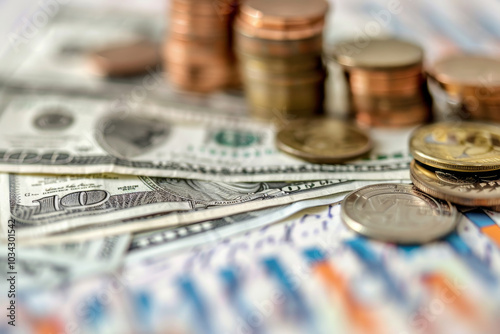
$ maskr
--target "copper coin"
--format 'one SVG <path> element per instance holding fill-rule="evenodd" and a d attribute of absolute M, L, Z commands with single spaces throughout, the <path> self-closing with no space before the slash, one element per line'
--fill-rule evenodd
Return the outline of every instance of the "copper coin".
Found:
<path fill-rule="evenodd" d="M 412 107 L 416 105 L 421 105 L 426 103 L 425 99 L 419 94 L 411 96 L 407 97 L 399 97 L 395 96 L 385 97 L 387 96 L 380 97 L 369 95 L 353 95 L 351 98 L 351 102 L 356 106 L 367 109 L 374 108 L 372 109 L 389 110 L 403 110 Z"/>
<path fill-rule="evenodd" d="M 248 36 L 265 39 L 276 40 L 287 40 L 306 39 L 322 33 L 325 25 L 324 19 L 313 23 L 307 26 L 302 29 L 292 30 L 286 30 L 268 29 L 252 25 L 242 20 L 240 16 L 238 16 L 235 21 L 235 28 L 238 32 Z"/>
<path fill-rule="evenodd" d="M 247 0 L 242 5 L 240 9 L 240 15 L 241 19 L 249 24 L 259 28 L 267 29 L 288 30 L 294 30 L 306 28 L 312 25 L 316 22 L 324 19 L 329 7 L 327 1 L 323 0 L 310 0 L 306 1 L 300 0 Z"/>
<path fill-rule="evenodd" d="M 431 76 L 439 83 L 450 93 L 459 95 L 468 92 L 474 95 L 479 95 L 490 96 L 500 94 L 500 59 L 474 55 L 455 55 L 440 60 L 433 65 L 430 71 Z"/>
<path fill-rule="evenodd" d="M 414 108 L 401 112 L 394 111 L 390 112 L 383 112 L 371 110 L 356 110 L 356 114 L 355 116 L 358 124 L 365 126 L 388 127 L 395 128 L 413 126 L 427 122 L 430 117 L 429 109 L 425 106 L 415 106 Z"/>
<path fill-rule="evenodd" d="M 89 59 L 93 71 L 97 74 L 103 76 L 121 76 L 136 75 L 144 73 L 149 69 L 153 68 L 161 62 L 161 57 L 158 44 L 147 40 L 143 40 L 127 44 L 118 45 L 95 51 L 89 54 Z"/>
<path fill-rule="evenodd" d="M 233 59 L 233 55 L 224 47 L 224 43 L 219 43 L 212 46 L 201 44 L 203 43 L 194 43 L 170 39 L 166 44 L 164 50 L 164 56 L 167 61 L 180 64 L 187 64 L 208 65 L 206 66 L 225 64 L 229 62 Z"/>
<path fill-rule="evenodd" d="M 420 93 L 422 86 L 422 81 L 403 81 L 398 85 L 394 84 L 374 83 L 358 82 L 355 77 L 354 80 L 350 81 L 349 85 L 353 94 L 358 95 L 388 96 L 397 96 L 401 97 L 406 96 L 413 96 Z"/>
<path fill-rule="evenodd" d="M 361 43 L 357 40 L 353 40 L 339 43 L 335 46 L 333 57 L 339 64 L 346 68 L 359 68 L 377 70 L 396 70 L 418 66 L 423 62 L 424 53 L 422 48 L 416 44 L 398 39 L 392 38 L 390 39 L 374 39 Z"/>
<path fill-rule="evenodd" d="M 298 55 L 305 55 L 312 54 L 317 55 L 321 54 L 323 46 L 323 37 L 321 32 L 313 35 L 310 37 L 301 39 L 281 40 L 276 40 L 262 39 L 247 35 L 235 26 L 235 47 L 238 52 L 257 56 L 270 57 L 288 57 Z"/>
<path fill-rule="evenodd" d="M 370 70 L 362 68 L 349 68 L 349 75 L 352 76 L 358 75 L 359 76 L 365 76 L 371 79 L 376 80 L 387 81 L 391 81 L 395 79 L 411 79 L 417 77 L 422 77 L 424 74 L 422 64 L 418 64 L 418 65 L 400 70 Z"/>
<path fill-rule="evenodd" d="M 215 1 L 211 0 L 201 1 L 203 0 L 190 1 L 176 0 L 172 0 L 170 4 L 171 11 L 174 11 L 192 15 L 200 16 L 221 15 L 221 16 L 234 14 L 237 10 L 238 5 L 238 1 L 228 0 L 219 0 Z"/>
<path fill-rule="evenodd" d="M 211 39 L 219 38 L 220 39 L 227 40 L 229 44 L 230 37 L 229 26 L 209 27 L 198 25 L 193 25 L 181 24 L 177 21 L 173 20 L 175 21 L 170 22 L 170 35 L 175 34 L 180 38 L 184 40 L 191 40 L 204 38 Z"/>

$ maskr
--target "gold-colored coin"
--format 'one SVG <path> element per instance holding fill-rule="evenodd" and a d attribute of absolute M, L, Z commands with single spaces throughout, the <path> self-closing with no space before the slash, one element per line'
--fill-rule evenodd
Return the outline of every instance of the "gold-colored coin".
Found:
<path fill-rule="evenodd" d="M 299 158 L 312 162 L 330 164 L 339 163 L 356 158 L 370 151 L 372 147 L 372 142 L 368 134 L 362 130 L 354 126 L 338 120 L 325 118 L 318 118 L 306 120 L 297 120 L 286 124 L 279 132 L 277 136 L 277 147 L 284 152 Z"/>
<path fill-rule="evenodd" d="M 465 172 L 452 172 L 445 170 L 435 169 L 431 167 L 423 165 L 413 160 L 410 167 L 410 173 L 411 179 L 415 186 L 423 192 L 434 197 L 452 202 L 456 204 L 467 206 L 495 206 L 500 205 L 500 173 L 496 172 L 471 173 Z"/>
<path fill-rule="evenodd" d="M 443 122 L 424 126 L 417 129 L 412 135 L 410 141 L 410 149 L 411 153 L 415 159 L 424 164 L 434 167 L 454 171 L 475 172 L 500 170 L 500 126 L 472 122 L 454 123 Z"/>

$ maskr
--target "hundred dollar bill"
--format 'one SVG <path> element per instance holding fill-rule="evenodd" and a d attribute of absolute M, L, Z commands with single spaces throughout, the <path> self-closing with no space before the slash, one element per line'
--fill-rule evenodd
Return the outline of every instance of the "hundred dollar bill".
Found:
<path fill-rule="evenodd" d="M 372 180 L 407 179 L 410 159 L 407 145 L 409 132 L 404 130 L 381 130 L 372 132 L 375 147 L 370 156 L 351 163 L 340 165 L 321 165 L 308 163 L 279 152 L 275 145 L 275 129 L 272 125 L 245 118 L 219 115 L 207 110 L 203 112 L 184 108 L 153 105 L 143 105 L 137 110 L 119 108 L 114 101 L 63 96 L 34 96 L 18 95 L 5 98 L 0 111 L 0 171 L 18 173 L 77 174 L 111 173 L 235 182 L 293 181 L 329 179 Z"/>
<path fill-rule="evenodd" d="M 21 247 L 16 250 L 16 258 L 10 271 L 16 272 L 19 278 L 18 285 L 19 289 L 23 290 L 40 289 L 48 289 L 93 275 L 111 272 L 118 269 L 127 250 L 131 239 L 129 234 L 112 236 L 85 242 L 69 243 L 58 245 L 31 247 Z M 5 267 L 8 262 L 8 257 L 2 254 L 0 258 L 0 266 Z M 7 272 L 3 270 L 0 274 L 0 279 L 5 280 L 1 276 Z"/>
<path fill-rule="evenodd" d="M 189 222 L 204 219 L 206 215 L 217 211 L 234 210 L 241 212 L 288 203 L 299 194 L 304 194 L 307 198 L 320 196 L 329 193 L 331 185 L 341 184 L 341 180 L 288 184 L 283 182 L 233 183 L 229 183 L 194 180 L 112 175 L 65 176 L 8 174 L 0 174 L 0 188 L 3 194 L 1 216 L 2 221 L 15 220 L 18 237 L 33 236 L 59 233 L 79 227 L 169 212 L 189 212 L 191 217 L 182 222 Z"/>
<path fill-rule="evenodd" d="M 173 212 L 105 222 L 97 222 L 93 224 L 74 224 L 71 229 L 55 233 L 47 233 L 51 224 L 58 224 L 49 222 L 44 226 L 39 228 L 27 225 L 18 224 L 17 234 L 19 242 L 25 245 L 32 245 L 73 242 L 97 238 L 104 236 L 151 231 L 171 227 L 183 226 L 195 223 L 208 221 L 252 211 L 285 205 L 305 200 L 347 192 L 369 184 L 373 184 L 380 181 L 318 181 L 302 183 L 287 184 L 280 188 L 271 189 L 258 192 L 253 200 L 242 203 L 236 200 L 232 203 L 228 200 L 220 199 L 221 206 L 212 201 L 213 206 L 193 206 L 190 210 Z M 195 201 L 201 195 L 212 197 L 222 193 L 219 189 L 214 193 L 193 193 L 191 199 L 184 199 L 188 201 Z M 234 184 L 224 184 L 231 194 L 234 190 Z M 203 187 L 204 181 L 198 181 L 197 185 Z M 6 224 L 1 224 L 4 229 Z M 220 185 L 219 182 L 212 185 Z M 182 183 L 188 180 L 181 180 Z M 265 194 L 265 197 L 258 197 Z"/>

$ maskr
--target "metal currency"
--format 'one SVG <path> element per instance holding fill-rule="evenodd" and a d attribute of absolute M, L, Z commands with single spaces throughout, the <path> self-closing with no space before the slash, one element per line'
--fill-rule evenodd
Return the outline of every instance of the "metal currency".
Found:
<path fill-rule="evenodd" d="M 453 55 L 446 58 L 441 59 L 432 66 L 429 72 L 433 79 L 437 81 L 449 94 L 462 96 L 466 94 L 478 95 L 478 98 L 487 93 L 491 95 L 500 95 L 500 62 L 497 58 L 474 55 Z"/>
<path fill-rule="evenodd" d="M 328 4 L 325 0 L 316 0 L 305 2 L 297 0 L 290 1 L 278 0 L 267 1 L 257 0 L 250 0 L 242 3 L 240 10 L 235 22 L 235 45 L 240 61 L 240 70 L 242 74 L 247 98 L 253 117 L 280 122 L 284 119 L 299 118 L 317 115 L 323 111 L 325 70 L 321 62 L 322 39 Z"/>
<path fill-rule="evenodd" d="M 282 58 L 272 57 L 257 57 L 242 53 L 238 53 L 238 58 L 244 71 L 253 72 L 260 72 L 264 76 L 272 76 L 278 74 L 290 74 L 303 72 L 308 73 L 309 70 L 323 70 L 323 62 L 321 56 L 313 57 L 300 55 L 295 57 L 286 57 Z"/>
<path fill-rule="evenodd" d="M 406 107 L 398 113 L 394 113 L 393 111 L 367 109 L 358 107 L 356 115 L 355 115 L 357 123 L 361 126 L 365 126 L 369 127 L 371 126 L 391 128 L 399 128 L 410 127 L 424 123 L 429 120 L 429 116 L 427 107 L 419 106 Z"/>
<path fill-rule="evenodd" d="M 415 159 L 423 164 L 452 171 L 463 171 L 470 172 L 491 171 L 500 169 L 500 127 L 492 124 L 468 122 L 443 122 L 424 126 L 414 131 L 410 140 L 410 150 L 412 155 Z"/>
<path fill-rule="evenodd" d="M 244 118 L 220 115 L 216 118 L 206 110 L 198 111 L 185 108 L 140 104 L 140 109 L 122 109 L 116 106 L 114 101 L 64 96 L 22 94 L 2 97 L 0 120 L 0 171 L 17 173 L 78 174 L 112 173 L 162 177 L 169 177 L 228 182 L 253 182 L 330 179 L 406 179 L 411 158 L 408 153 L 408 131 L 374 131 L 372 138 L 376 144 L 369 158 L 343 165 L 320 166 L 306 163 L 279 152 L 275 145 L 276 130 L 274 126 Z M 18 119 L 26 120 L 19 124 Z"/>
<path fill-rule="evenodd" d="M 233 15 L 237 7 L 238 1 L 196 1 L 174 0 L 171 8 L 169 21 L 170 25 L 169 34 L 165 39 L 164 48 L 164 58 L 165 66 L 168 70 L 168 77 L 172 84 L 180 89 L 195 92 L 208 93 L 229 86 L 233 86 L 238 80 L 234 78 L 239 74 L 234 69 L 234 55 L 232 45 L 232 25 Z M 213 71 L 214 65 L 219 71 Z"/>
<path fill-rule="evenodd" d="M 321 0 L 313 0 L 306 3 L 300 0 L 274 0 L 270 1 L 262 0 L 248 0 L 242 6 L 240 10 L 240 17 L 251 24 L 257 26 L 266 27 L 285 30 L 290 29 L 300 29 L 303 25 L 307 25 L 313 22 L 323 20 L 325 13 L 328 9 L 328 2 Z"/>
<path fill-rule="evenodd" d="M 368 134 L 362 130 L 356 127 L 339 120 L 324 118 L 318 118 L 319 119 L 293 121 L 286 124 L 278 133 L 276 139 L 278 148 L 284 152 L 294 156 L 312 162 L 329 164 L 343 162 L 354 159 L 369 152 L 373 144 Z"/>
<path fill-rule="evenodd" d="M 330 55 L 330 59 L 334 59 L 345 71 L 350 91 L 350 98 L 352 113 L 359 124 L 363 126 L 402 127 L 422 124 L 430 119 L 430 100 L 428 96 L 427 87 L 422 67 L 423 61 L 423 51 L 418 45 L 397 39 L 390 39 L 376 39 L 367 41 L 363 47 L 355 40 L 338 43 Z"/>
<path fill-rule="evenodd" d="M 249 36 L 254 38 L 272 40 L 281 41 L 298 40 L 307 39 L 323 33 L 325 22 L 324 20 L 315 22 L 297 29 L 288 30 L 280 29 L 271 29 L 253 25 L 248 23 L 241 19 L 241 16 L 238 16 L 235 21 L 235 29 L 241 34 Z"/>
<path fill-rule="evenodd" d="M 359 43 L 355 40 L 342 42 L 336 45 L 332 56 L 342 66 L 348 68 L 361 68 L 367 70 L 403 70 L 421 66 L 424 54 L 423 49 L 416 44 L 393 38 L 388 39 L 374 39 L 367 41 L 365 47 L 359 47 Z"/>
<path fill-rule="evenodd" d="M 260 73 L 249 73 L 248 69 L 243 72 L 244 84 L 247 98 L 251 101 L 251 111 L 254 118 L 265 120 L 282 121 L 297 118 L 305 118 L 322 114 L 323 110 L 324 93 L 324 76 L 319 73 L 312 73 L 313 75 L 308 77 L 288 76 L 273 76 L 267 75 L 267 78 L 259 77 Z"/>
<path fill-rule="evenodd" d="M 454 230 L 457 223 L 457 209 L 448 202 L 439 201 L 422 192 L 410 185 L 384 184 L 378 184 L 359 189 L 347 196 L 342 203 L 341 216 L 346 225 L 358 233 L 367 237 L 400 244 L 423 244 L 441 238 Z"/>
<path fill-rule="evenodd" d="M 186 14 L 201 16 L 207 15 L 208 16 L 212 16 L 215 10 L 222 15 L 228 15 L 237 10 L 237 1 L 231 0 L 219 0 L 215 3 L 211 0 L 204 1 L 182 0 L 174 0 L 170 2 L 171 9 L 174 11 Z"/>
<path fill-rule="evenodd" d="M 303 39 L 281 40 L 273 40 L 253 37 L 245 34 L 245 32 L 238 29 L 238 25 L 235 25 L 235 29 L 236 37 L 234 41 L 237 52 L 247 55 L 252 55 L 256 57 L 271 58 L 278 58 L 280 59 L 297 56 L 297 54 L 304 55 L 312 55 L 316 57 L 320 56 L 323 48 L 323 32 L 319 33 L 309 38 Z"/>
<path fill-rule="evenodd" d="M 436 84 L 436 91 L 434 95 L 444 95 L 446 99 L 446 107 L 451 114 L 459 118 L 464 119 L 491 121 L 498 122 L 500 119 L 499 107 L 500 103 L 500 62 L 496 58 L 476 55 L 453 55 L 440 60 L 433 65 L 429 71 L 432 82 Z"/>
<path fill-rule="evenodd" d="M 416 187 L 422 191 L 434 197 L 455 203 L 455 204 L 467 206 L 496 206 L 500 205 L 500 173 L 496 172 L 477 173 L 465 172 L 454 172 L 428 167 L 414 161 L 411 163 L 410 172 L 411 178 Z"/>
<path fill-rule="evenodd" d="M 102 76 L 124 76 L 137 75 L 147 73 L 147 70 L 156 67 L 161 61 L 159 49 L 159 45 L 150 41 L 145 40 L 136 42 L 120 45 L 97 50 L 89 54 L 89 59 L 93 72 Z"/>

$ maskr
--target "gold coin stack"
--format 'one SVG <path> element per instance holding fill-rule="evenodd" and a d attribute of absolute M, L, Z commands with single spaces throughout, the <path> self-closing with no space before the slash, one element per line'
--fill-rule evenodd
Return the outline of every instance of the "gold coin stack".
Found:
<path fill-rule="evenodd" d="M 485 120 L 489 121 L 500 122 L 500 60 L 495 59 L 482 56 L 468 55 L 453 55 L 436 62 L 429 71 L 430 77 L 442 90 L 446 96 L 446 100 L 449 101 L 447 114 L 457 114 L 463 118 L 477 120 Z"/>
<path fill-rule="evenodd" d="M 411 163 L 410 172 L 411 178 L 415 186 L 420 190 L 434 197 L 465 206 L 483 206 L 492 207 L 500 205 L 500 126 L 482 123 L 468 122 L 457 123 L 451 122 L 443 122 L 424 126 L 416 130 L 412 135 L 410 141 L 410 150 L 415 160 Z"/>
<path fill-rule="evenodd" d="M 332 59 L 338 62 L 344 70 L 348 80 L 352 113 L 360 125 L 369 126 L 402 127 L 420 124 L 428 121 L 430 117 L 430 105 L 429 96 L 423 71 L 423 50 L 415 44 L 396 39 L 380 39 L 367 41 L 360 45 L 358 41 L 348 41 L 340 43 L 335 46 Z"/>
<path fill-rule="evenodd" d="M 175 86 L 183 90 L 207 93 L 218 89 L 237 84 L 239 80 L 235 63 L 235 57 L 232 48 L 232 24 L 238 1 L 234 0 L 172 0 L 170 11 L 170 25 L 169 34 L 164 43 L 164 63 L 170 82 Z"/>
<path fill-rule="evenodd" d="M 247 0 L 241 6 L 235 22 L 235 46 L 246 95 L 253 115 L 263 119 L 305 117 L 323 113 L 325 71 L 322 60 L 323 31 L 328 4 L 325 0 Z"/>

